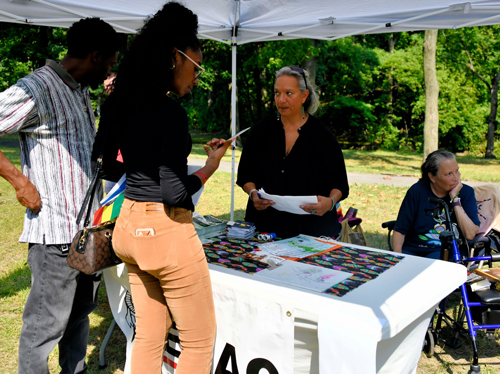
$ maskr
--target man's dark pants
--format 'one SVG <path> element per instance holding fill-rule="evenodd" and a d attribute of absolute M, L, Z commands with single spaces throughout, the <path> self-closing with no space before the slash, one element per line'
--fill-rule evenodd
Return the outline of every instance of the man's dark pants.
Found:
<path fill-rule="evenodd" d="M 59 363 L 62 369 L 60 374 L 73 374 L 86 372 L 86 365 L 85 360 L 89 330 L 89 322 L 88 315 L 97 307 L 97 294 L 101 275 L 86 275 L 69 267 L 66 262 L 67 252 L 63 252 L 62 246 L 53 245 L 29 244 L 28 263 L 31 273 L 31 289 L 23 313 L 23 324 L 19 345 L 18 374 L 48 374 L 48 356 L 58 343 L 59 347 Z"/>

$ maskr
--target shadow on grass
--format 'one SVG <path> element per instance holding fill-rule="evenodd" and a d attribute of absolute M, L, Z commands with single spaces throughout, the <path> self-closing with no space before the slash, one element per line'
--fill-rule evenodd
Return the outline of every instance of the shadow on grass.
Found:
<path fill-rule="evenodd" d="M 387 235 L 378 233 L 370 232 L 365 232 L 365 235 L 367 239 L 368 245 L 366 246 L 377 249 L 389 250 L 388 244 L 387 241 Z"/>
<path fill-rule="evenodd" d="M 396 153 L 386 155 L 361 151 L 349 152 L 351 151 L 343 151 L 345 160 L 348 161 L 361 161 L 363 165 L 380 164 L 384 166 L 375 167 L 375 169 L 381 168 L 384 169 L 388 169 L 396 171 L 400 169 L 406 171 L 405 175 L 408 171 L 418 173 L 420 172 L 420 161 L 416 161 L 415 155 L 404 155 Z"/>
<path fill-rule="evenodd" d="M 447 367 L 447 373 L 453 373 L 449 366 L 459 366 L 468 370 L 473 358 L 473 349 L 468 329 L 464 332 L 460 332 L 458 339 L 461 345 L 457 348 L 453 348 L 445 343 L 454 338 L 454 330 L 443 323 L 441 332 L 439 336 L 439 341 L 435 343 L 442 348 L 442 353 L 435 353 L 434 357 L 441 363 L 443 367 Z M 500 349 L 499 341 L 488 337 L 483 330 L 478 330 L 476 336 L 479 358 L 479 364 L 481 367 L 486 366 L 492 371 L 492 366 L 498 367 L 500 364 L 498 361 L 498 353 Z M 461 302 L 461 294 L 457 291 L 449 295 L 447 303 L 446 313 L 456 319 L 457 310 Z M 493 363 L 488 359 L 494 359 Z M 498 370 L 493 371 L 498 373 Z"/>
<path fill-rule="evenodd" d="M 239 209 L 234 211 L 234 221 L 239 220 L 244 220 L 244 218 L 246 210 L 244 209 Z M 230 213 L 225 213 L 227 214 L 223 214 L 215 217 L 224 220 L 230 220 Z"/>
<path fill-rule="evenodd" d="M 98 306 L 94 312 L 95 316 L 90 319 L 96 318 L 101 321 L 97 324 L 90 328 L 89 341 L 89 347 L 95 347 L 87 358 L 90 373 L 94 374 L 115 373 L 122 372 L 117 370 L 123 370 L 125 362 L 126 350 L 126 340 L 124 335 L 118 327 L 116 327 L 107 346 L 106 353 L 106 360 L 109 366 L 104 370 L 99 370 L 99 352 L 104 338 L 113 319 L 110 307 L 108 301 L 104 283 L 102 281 L 98 296 L 99 300 Z M 5 299 L 15 297 L 19 292 L 30 289 L 31 284 L 31 274 L 27 264 L 18 264 L 14 270 L 0 278 L 0 298 Z M 19 313 L 19 323 L 22 324 L 21 317 Z"/>
<path fill-rule="evenodd" d="M 500 160 L 496 159 L 491 159 L 472 157 L 463 157 L 457 156 L 457 160 L 459 164 L 476 165 L 498 165 L 500 164 Z"/>
<path fill-rule="evenodd" d="M 2 151 L 7 159 L 16 166 L 20 167 L 20 152 L 19 141 L 17 140 L 4 140 L 4 138 L 3 137 L 0 141 L 0 151 Z"/>
<path fill-rule="evenodd" d="M 0 147 L 10 148 L 19 149 L 19 141 L 17 140 L 0 140 Z"/>
<path fill-rule="evenodd" d="M 384 164 L 391 165 L 403 169 L 408 169 L 419 172 L 420 170 L 420 166 L 416 166 L 408 165 L 405 158 L 401 156 L 395 157 L 384 157 L 378 156 L 376 157 L 369 157 L 364 159 L 363 161 L 369 162 L 373 160 L 379 160 L 384 162 Z"/>
<path fill-rule="evenodd" d="M 97 319 L 99 322 L 90 328 L 89 339 L 88 343 L 89 347 L 94 347 L 87 359 L 89 367 L 89 373 L 94 374 L 122 373 L 125 364 L 126 350 L 126 340 L 124 335 L 117 326 L 115 329 L 107 346 L 105 358 L 108 365 L 105 370 L 99 370 L 99 352 L 104 338 L 113 319 L 110 307 L 108 301 L 104 283 L 102 281 L 98 296 L 99 300 L 98 306 L 91 316 L 91 321 Z M 15 269 L 0 278 L 0 298 L 4 299 L 4 303 L 9 303 L 8 298 L 15 298 L 19 292 L 30 289 L 31 283 L 31 274 L 27 264 L 18 264 Z M 22 310 L 25 307 L 21 305 L 21 309 L 16 320 L 20 327 L 22 324 Z M 21 301 L 22 305 L 25 302 Z"/>
<path fill-rule="evenodd" d="M 0 298 L 13 297 L 19 292 L 30 288 L 31 284 L 31 274 L 28 265 L 24 264 L 25 265 L 20 265 L 14 270 L 4 276 L 0 277 Z"/>
<path fill-rule="evenodd" d="M 104 369 L 100 369 L 100 350 L 104 339 L 113 320 L 113 317 L 108 300 L 105 286 L 103 278 L 99 291 L 97 308 L 93 312 L 96 318 L 101 319 L 100 323 L 91 327 L 89 333 L 89 339 L 88 343 L 89 347 L 95 347 L 87 357 L 88 370 L 89 374 L 120 373 L 123 371 L 126 359 L 126 339 L 120 328 L 116 325 L 106 347 L 104 356 L 106 365 Z"/>

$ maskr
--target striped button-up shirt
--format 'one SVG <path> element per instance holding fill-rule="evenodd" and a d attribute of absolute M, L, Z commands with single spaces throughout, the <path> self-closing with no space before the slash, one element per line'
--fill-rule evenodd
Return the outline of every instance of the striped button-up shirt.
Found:
<path fill-rule="evenodd" d="M 20 80 L 14 85 L 0 94 L 0 136 L 18 132 L 20 141 L 20 159 L 23 173 L 37 188 L 42 204 L 39 214 L 35 215 L 30 209 L 26 209 L 23 231 L 19 241 L 23 242 L 47 244 L 69 244 L 78 230 L 82 228 L 83 221 L 77 226 L 76 219 L 92 177 L 91 162 L 91 153 L 96 131 L 94 118 L 88 88 L 80 85 L 56 62 L 48 60 L 46 65 Z M 98 206 L 96 200 L 92 211 Z"/>

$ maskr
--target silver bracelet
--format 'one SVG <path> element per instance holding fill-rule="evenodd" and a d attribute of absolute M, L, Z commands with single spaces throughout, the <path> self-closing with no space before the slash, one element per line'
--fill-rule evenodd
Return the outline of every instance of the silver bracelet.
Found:
<path fill-rule="evenodd" d="M 250 200 L 254 201 L 253 200 L 252 195 L 253 191 L 259 191 L 257 189 L 253 189 L 249 192 L 249 196 Z"/>

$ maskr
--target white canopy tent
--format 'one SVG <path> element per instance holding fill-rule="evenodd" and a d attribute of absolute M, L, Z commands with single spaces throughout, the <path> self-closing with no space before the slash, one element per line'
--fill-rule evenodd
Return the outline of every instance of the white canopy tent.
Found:
<path fill-rule="evenodd" d="M 267 41 L 304 38 L 327 40 L 333 40 L 353 35 L 433 29 L 454 29 L 463 27 L 488 25 L 500 23 L 500 0 L 484 1 L 477 0 L 461 3 L 451 0 L 263 0 L 180 0 L 199 17 L 199 37 L 215 40 L 232 45 L 232 87 L 236 87 L 236 55 L 237 45 L 259 41 Z M 111 24 L 120 32 L 133 33 L 143 25 L 145 19 L 160 8 L 167 0 L 0 0 L 0 22 L 4 22 L 61 27 L 68 27 L 82 17 L 99 17 Z M 236 133 L 236 90 L 232 89 L 232 135 Z M 234 215 L 234 196 L 235 154 L 233 150 L 231 214 L 231 220 Z"/>
<path fill-rule="evenodd" d="M 180 0 L 199 16 L 200 30 L 200 37 L 213 39 L 228 43 L 242 44 L 256 41 L 304 38 L 332 40 L 351 35 L 360 34 L 394 32 L 440 28 L 455 28 L 494 24 L 500 21 L 500 1 L 473 0 L 463 3 L 451 0 L 265 0 Z M 155 12 L 164 4 L 164 0 L 0 0 L 0 21 L 60 27 L 67 27 L 82 17 L 97 16 L 112 24 L 119 31 L 132 33 L 143 25 L 144 19 Z M 239 29 L 233 41 L 233 29 L 235 25 Z"/>

